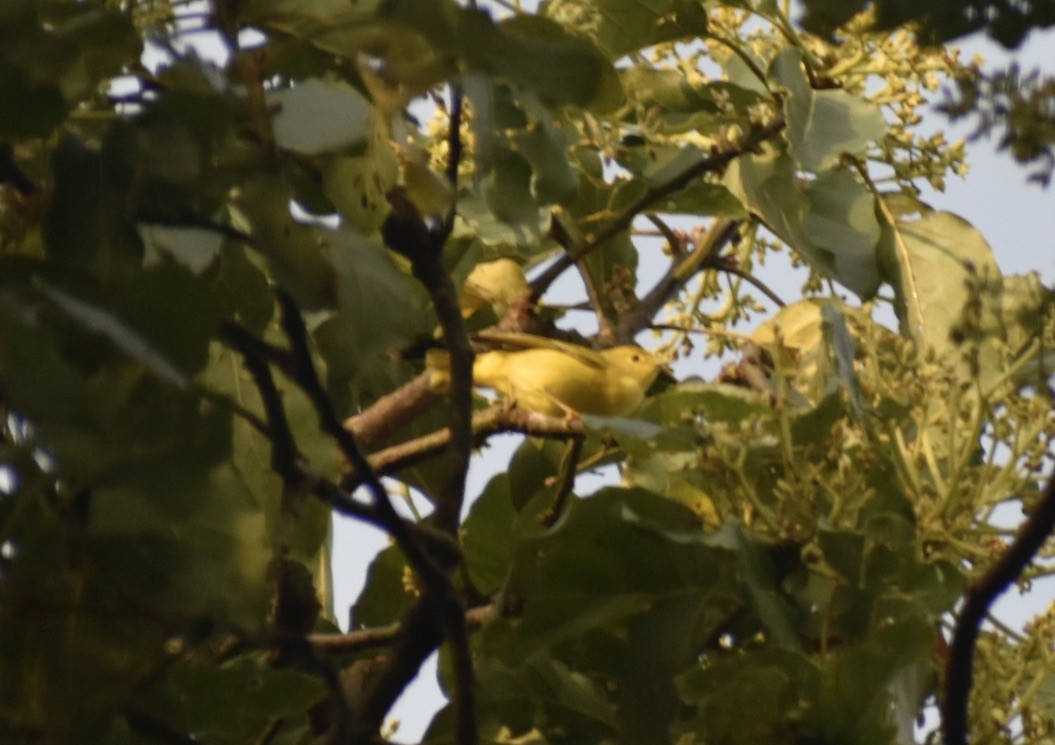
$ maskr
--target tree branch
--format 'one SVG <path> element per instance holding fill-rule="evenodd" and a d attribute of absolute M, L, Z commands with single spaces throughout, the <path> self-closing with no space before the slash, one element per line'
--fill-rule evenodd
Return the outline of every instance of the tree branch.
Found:
<path fill-rule="evenodd" d="M 555 494 L 553 502 L 550 506 L 540 517 L 540 523 L 546 527 L 551 527 L 560 517 L 563 513 L 566 502 L 573 490 L 578 467 L 584 441 L 582 438 L 575 438 L 569 441 L 566 451 L 561 461 L 555 489 Z"/>
<path fill-rule="evenodd" d="M 220 326 L 219 334 L 222 340 L 242 355 L 244 365 L 252 377 L 261 398 L 267 424 L 267 432 L 272 444 L 271 467 L 288 486 L 302 481 L 302 475 L 298 462 L 298 453 L 292 432 L 288 422 L 280 394 L 274 381 L 268 362 L 273 348 L 238 325 L 231 323 L 225 323 Z"/>
<path fill-rule="evenodd" d="M 945 674 L 945 694 L 941 709 L 942 715 L 943 742 L 947 745 L 966 745 L 968 741 L 968 710 L 969 696 L 973 681 L 973 656 L 982 621 L 993 603 L 1018 577 L 1029 564 L 1055 529 L 1055 475 L 1052 474 L 1041 497 L 1030 516 L 1019 529 L 1016 538 L 999 559 L 984 575 L 969 585 L 952 638 Z"/>
<path fill-rule="evenodd" d="M 715 267 L 720 271 L 735 275 L 746 281 L 767 296 L 767 298 L 780 308 L 786 307 L 786 303 L 767 285 L 751 273 L 739 267 L 726 262 L 721 262 Z"/>
<path fill-rule="evenodd" d="M 451 380 L 448 394 L 450 413 L 447 479 L 441 494 L 436 495 L 433 521 L 438 528 L 456 540 L 464 501 L 466 478 L 472 451 L 472 396 L 474 355 L 462 316 L 457 290 L 443 263 L 443 247 L 454 225 L 456 201 L 438 232 L 430 231 L 405 191 L 397 187 L 387 194 L 392 210 L 381 229 L 386 245 L 410 258 L 412 271 L 430 294 L 449 355 Z M 359 733 L 375 732 L 394 701 L 418 671 L 423 661 L 446 637 L 455 659 L 455 699 L 459 745 L 475 745 L 478 739 L 472 664 L 462 603 L 446 573 L 437 581 L 426 581 L 428 587 L 404 619 L 404 630 L 391 657 L 362 699 L 357 724 Z M 462 92 L 455 88 L 450 121 L 448 175 L 457 196 L 457 178 L 461 151 L 460 128 Z M 376 473 L 360 454 L 358 462 L 348 458 L 360 476 Z"/>
<path fill-rule="evenodd" d="M 611 334 L 612 322 L 611 303 L 594 281 L 584 260 L 579 260 L 574 262 L 586 289 L 588 300 L 586 306 L 594 312 L 598 325 L 598 335 L 603 338 Z M 548 234 L 565 250 L 565 256 L 575 251 L 573 240 L 558 218 L 552 217 Z"/>
<path fill-rule="evenodd" d="M 381 628 L 356 630 L 341 634 L 313 634 L 308 636 L 308 641 L 317 652 L 326 654 L 339 655 L 355 654 L 363 651 L 392 645 L 399 637 L 402 627 L 397 623 Z M 465 613 L 465 623 L 468 628 L 474 630 L 479 629 L 494 614 L 494 606 L 490 604 L 468 609 Z"/>
<path fill-rule="evenodd" d="M 360 444 L 363 449 L 369 450 L 419 417 L 422 413 L 442 400 L 443 396 L 433 391 L 430 384 L 430 373 L 424 372 L 396 390 L 378 399 L 365 410 L 346 419 L 342 424 Z"/>
<path fill-rule="evenodd" d="M 718 266 L 721 251 L 736 236 L 740 224 L 738 220 L 723 219 L 715 221 L 703 240 L 698 240 L 695 248 L 679 260 L 672 262 L 667 272 L 637 305 L 622 316 L 613 332 L 615 343 L 630 343 L 638 332 L 649 325 L 656 314 L 697 272 Z"/>
<path fill-rule="evenodd" d="M 585 427 L 582 421 L 552 417 L 500 404 L 474 414 L 471 427 L 473 444 L 477 447 L 490 436 L 498 433 L 515 432 L 538 437 L 558 439 L 585 437 Z M 416 464 L 446 450 L 450 443 L 450 428 L 444 428 L 368 455 L 369 462 L 377 473 L 388 474 Z M 342 480 L 342 487 L 352 491 L 358 482 L 357 474 L 353 471 Z"/>
<path fill-rule="evenodd" d="M 242 355 L 244 364 L 252 377 L 260 395 L 265 411 L 266 422 L 262 423 L 251 413 L 249 422 L 272 441 L 272 467 L 286 485 L 303 484 L 315 496 L 343 514 L 387 530 L 387 523 L 376 508 L 353 499 L 351 494 L 324 477 L 310 472 L 297 450 L 280 395 L 268 365 L 272 352 L 277 351 L 288 357 L 284 350 L 276 350 L 234 323 L 225 323 L 220 326 L 219 337 L 230 347 Z"/>
<path fill-rule="evenodd" d="M 663 184 L 650 188 L 640 197 L 596 232 L 589 235 L 582 246 L 571 252 L 567 252 L 530 283 L 533 300 L 538 301 L 555 279 L 568 268 L 612 237 L 629 227 L 637 216 L 662 199 L 686 187 L 694 180 L 707 173 L 719 170 L 738 157 L 757 149 L 761 143 L 771 138 L 785 128 L 786 122 L 781 115 L 769 123 L 752 129 L 741 142 L 727 150 L 704 158 L 685 169 Z"/>
<path fill-rule="evenodd" d="M 360 483 L 367 488 L 383 525 L 403 551 L 411 565 L 426 583 L 434 587 L 446 587 L 448 583 L 445 571 L 436 566 L 431 557 L 426 554 L 415 535 L 396 511 L 386 491 L 352 436 L 342 425 L 320 381 L 312 358 L 306 329 L 299 309 L 289 295 L 279 290 L 276 294 L 281 310 L 281 324 L 291 347 L 293 378 L 309 398 L 319 419 L 320 428 L 335 440 L 343 455 L 361 476 Z"/>

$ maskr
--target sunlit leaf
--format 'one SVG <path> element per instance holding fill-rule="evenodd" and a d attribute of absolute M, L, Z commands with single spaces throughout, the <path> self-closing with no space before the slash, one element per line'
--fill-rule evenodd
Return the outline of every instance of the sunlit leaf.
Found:
<path fill-rule="evenodd" d="M 999 315 L 1001 274 L 988 244 L 979 232 L 965 220 L 951 213 L 926 211 L 919 218 L 897 217 L 888 208 L 882 214 L 881 266 L 884 276 L 894 286 L 896 297 L 895 307 L 903 334 L 943 356 L 954 355 L 961 343 L 981 333 L 976 363 L 983 382 L 995 375 L 1000 364 Z"/>
<path fill-rule="evenodd" d="M 361 94 L 347 84 L 311 78 L 292 88 L 271 93 L 268 97 L 268 104 L 276 109 L 272 124 L 276 141 L 280 146 L 308 154 L 314 154 L 346 147 L 365 141 L 372 131 L 370 102 Z"/>
<path fill-rule="evenodd" d="M 831 167 L 842 153 L 858 154 L 887 131 L 886 123 L 878 106 L 844 91 L 834 90 L 813 91 L 802 67 L 801 57 L 797 50 L 787 49 L 772 62 L 771 73 L 789 92 L 786 108 L 792 155 L 801 167 L 818 173 Z"/>

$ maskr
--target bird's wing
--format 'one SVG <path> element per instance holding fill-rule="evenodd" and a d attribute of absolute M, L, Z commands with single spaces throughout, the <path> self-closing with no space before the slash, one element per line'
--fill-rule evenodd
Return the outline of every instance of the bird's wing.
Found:
<path fill-rule="evenodd" d="M 601 352 L 584 346 L 554 339 L 525 333 L 491 330 L 484 330 L 475 335 L 476 339 L 514 349 L 548 349 L 566 354 L 591 367 L 601 369 L 605 367 L 607 363 Z"/>

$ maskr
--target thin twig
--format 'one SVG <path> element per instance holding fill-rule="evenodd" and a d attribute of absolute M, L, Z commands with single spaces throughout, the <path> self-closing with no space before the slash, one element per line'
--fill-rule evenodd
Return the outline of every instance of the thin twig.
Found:
<path fill-rule="evenodd" d="M 673 256 L 681 256 L 685 254 L 684 245 L 684 240 L 663 220 L 657 215 L 653 213 L 648 213 L 644 216 L 658 228 L 658 235 L 666 239 Z M 637 233 L 643 235 L 644 231 Z"/>
<path fill-rule="evenodd" d="M 460 130 L 462 121 L 463 103 L 463 92 L 459 83 L 451 83 L 451 101 L 449 109 L 448 158 L 446 173 L 449 182 L 455 193 L 457 192 L 459 171 L 463 150 Z M 453 219 L 454 209 L 451 209 L 451 219 Z"/>
<path fill-rule="evenodd" d="M 985 574 L 969 585 L 951 641 L 945 676 L 945 694 L 941 709 L 942 715 L 943 742 L 947 745 L 965 745 L 968 741 L 968 702 L 973 680 L 973 656 L 981 624 L 995 600 L 1014 582 L 1033 559 L 1055 528 L 1055 475 L 1052 475 L 1030 516 L 1020 528 L 1016 538 L 999 559 Z"/>
<path fill-rule="evenodd" d="M 560 463 L 557 481 L 555 485 L 555 495 L 552 504 L 539 518 L 541 524 L 546 527 L 551 527 L 560 517 L 563 513 L 568 499 L 572 492 L 584 441 L 581 437 L 569 440 L 566 452 Z"/>
<path fill-rule="evenodd" d="M 302 484 L 315 496 L 342 514 L 371 524 L 384 530 L 388 530 L 388 524 L 376 507 L 356 501 L 350 494 L 328 479 L 311 471 L 306 465 L 297 450 L 279 393 L 268 365 L 267 351 L 270 347 L 236 324 L 226 323 L 220 327 L 219 335 L 226 344 L 242 355 L 245 366 L 250 373 L 261 397 L 267 421 L 262 422 L 250 412 L 246 413 L 258 430 L 272 441 L 272 467 L 286 484 Z"/>
<path fill-rule="evenodd" d="M 722 169 L 733 160 L 748 152 L 754 151 L 764 142 L 783 130 L 786 125 L 784 118 L 780 116 L 766 125 L 753 128 L 741 142 L 727 150 L 704 158 L 680 172 L 665 183 L 648 189 L 645 193 L 594 233 L 589 235 L 583 245 L 572 252 L 567 252 L 530 283 L 533 299 L 537 301 L 561 273 L 606 241 L 629 227 L 637 215 L 647 210 L 658 201 L 688 186 L 691 182 L 707 173 Z"/>
<path fill-rule="evenodd" d="M 741 268 L 737 266 L 727 263 L 721 263 L 716 268 L 720 271 L 737 276 L 741 278 L 749 283 L 768 297 L 776 305 L 781 308 L 787 306 L 783 299 L 757 277 Z"/>
<path fill-rule="evenodd" d="M 223 341 L 242 355 L 244 365 L 252 377 L 261 398 L 267 424 L 266 428 L 272 444 L 271 467 L 288 486 L 302 481 L 302 474 L 299 466 L 297 449 L 280 394 L 275 383 L 268 363 L 270 347 L 234 323 L 226 323 L 221 326 L 219 333 Z"/>
<path fill-rule="evenodd" d="M 632 309 L 621 317 L 613 333 L 615 343 L 629 343 L 638 332 L 649 325 L 658 311 L 698 272 L 716 267 L 720 260 L 721 251 L 737 234 L 740 221 L 727 219 L 715 220 L 705 239 L 698 240 L 695 249 L 672 263 L 666 273 L 640 302 Z"/>
<path fill-rule="evenodd" d="M 299 309 L 289 295 L 279 290 L 276 294 L 281 310 L 281 325 L 290 343 L 293 366 L 293 378 L 310 400 L 319 419 L 320 428 L 334 440 L 344 456 L 360 475 L 360 483 L 366 487 L 385 527 L 407 557 L 411 565 L 427 583 L 437 587 L 444 587 L 448 581 L 444 573 L 423 550 L 416 537 L 396 511 L 387 492 L 352 436 L 342 425 L 325 390 L 320 381 L 312 358 L 306 329 Z"/>
<path fill-rule="evenodd" d="M 588 300 L 586 304 L 587 310 L 592 310 L 596 317 L 598 325 L 598 336 L 604 338 L 610 335 L 612 326 L 612 308 L 608 298 L 597 285 L 584 258 L 573 263 L 580 275 L 587 293 Z M 565 250 L 565 256 L 575 251 L 575 247 L 572 239 L 560 221 L 555 216 L 551 221 L 548 235 Z"/>

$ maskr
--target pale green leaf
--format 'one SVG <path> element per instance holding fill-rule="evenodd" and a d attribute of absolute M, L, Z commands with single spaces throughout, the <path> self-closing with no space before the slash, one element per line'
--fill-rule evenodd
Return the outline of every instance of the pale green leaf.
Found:
<path fill-rule="evenodd" d="M 365 141 L 371 133 L 371 103 L 347 83 L 310 78 L 291 88 L 270 93 L 267 98 L 269 106 L 277 112 L 271 121 L 276 141 L 280 146 L 306 154 L 312 155 L 348 147 Z"/>
<path fill-rule="evenodd" d="M 158 225 L 140 224 L 137 229 L 145 247 L 144 266 L 148 267 L 159 262 L 164 257 L 170 257 L 198 276 L 213 264 L 220 252 L 224 239 L 222 233 L 202 228 L 181 228 Z"/>
<path fill-rule="evenodd" d="M 616 60 L 628 53 L 660 42 L 704 34 L 708 26 L 706 11 L 700 5 L 683 0 L 602 0 L 596 3 L 583 0 L 552 0 L 543 5 L 543 11 L 548 17 L 593 38 L 610 59 Z"/>
<path fill-rule="evenodd" d="M 863 298 L 870 298 L 878 288 L 878 276 L 873 248 L 868 247 L 875 227 L 866 213 L 870 196 L 862 191 L 863 187 L 851 184 L 852 176 L 829 173 L 818 179 L 812 192 L 802 188 L 798 182 L 795 161 L 787 154 L 768 148 L 761 154 L 749 154 L 734 160 L 725 174 L 724 184 L 749 210 L 759 216 L 770 230 L 823 273 L 831 276 Z"/>
<path fill-rule="evenodd" d="M 888 128 L 879 107 L 862 98 L 841 90 L 813 90 L 802 67 L 801 52 L 791 47 L 777 56 L 771 67 L 771 75 L 788 90 L 786 112 L 791 151 L 797 162 L 803 169 L 818 172 L 831 168 L 843 153 L 857 154 L 882 137 Z"/>
<path fill-rule="evenodd" d="M 895 306 L 903 335 L 913 339 L 923 348 L 933 350 L 942 356 L 953 355 L 966 337 L 974 336 L 974 330 L 983 332 L 978 341 L 978 372 L 983 383 L 997 373 L 1001 363 L 1000 296 L 1001 274 L 990 247 L 981 234 L 967 221 L 951 212 L 926 212 L 917 219 L 896 216 L 884 207 L 880 251 L 881 269 L 895 291 Z M 964 373 L 974 377 L 968 369 Z"/>
<path fill-rule="evenodd" d="M 871 193 L 848 171 L 826 171 L 803 190 L 810 203 L 810 210 L 805 219 L 805 233 L 814 245 L 829 252 L 834 258 L 834 275 L 844 284 L 862 296 L 868 297 L 874 294 L 880 282 L 876 252 L 881 233 L 880 226 L 875 214 L 875 200 Z"/>

